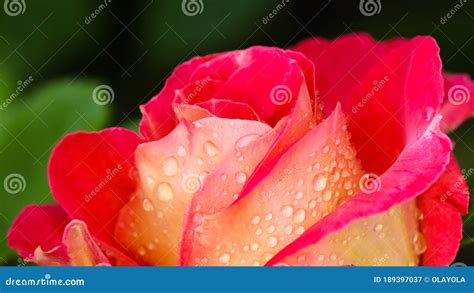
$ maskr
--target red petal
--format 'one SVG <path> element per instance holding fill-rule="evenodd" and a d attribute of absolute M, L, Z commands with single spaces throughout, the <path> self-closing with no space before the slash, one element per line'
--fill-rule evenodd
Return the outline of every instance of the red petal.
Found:
<path fill-rule="evenodd" d="M 285 260 L 285 258 L 302 250 L 308 251 L 324 237 L 340 230 L 356 220 L 386 211 L 392 207 L 410 199 L 412 199 L 426 191 L 443 173 L 448 163 L 452 148 L 449 138 L 439 130 L 439 123 L 440 117 L 436 117 L 426 132 L 405 149 L 395 163 L 385 173 L 380 176 L 380 182 L 376 185 L 381 189 L 373 193 L 361 192 L 314 225 L 299 238 L 279 252 L 267 265 L 272 265 Z"/>
<path fill-rule="evenodd" d="M 377 42 L 366 34 L 352 34 L 333 41 L 318 39 L 307 40 L 298 45 L 294 49 L 303 53 L 315 63 L 316 75 L 316 89 L 320 92 L 322 101 L 325 105 L 325 114 L 330 113 L 339 100 L 345 113 L 351 113 L 349 127 L 358 155 L 362 162 L 364 170 L 381 174 L 393 163 L 407 144 L 425 130 L 438 108 L 443 96 L 442 87 L 441 64 L 438 45 L 431 37 L 416 37 L 410 40 L 398 39 L 387 42 Z"/>
<path fill-rule="evenodd" d="M 469 198 L 469 191 L 465 179 L 458 166 L 453 155 L 450 162 L 446 170 L 436 183 L 427 191 L 418 198 L 418 205 L 423 215 L 421 223 L 421 230 L 426 240 L 427 245 L 427 249 L 423 256 L 423 265 L 428 266 L 437 266 L 450 265 L 456 256 L 462 236 L 462 221 L 461 216 L 467 213 Z M 469 176 L 472 174 L 468 173 L 464 176 Z"/>
<path fill-rule="evenodd" d="M 137 146 L 141 141 L 134 132 L 119 128 L 111 128 L 98 132 L 91 133 L 79 132 L 68 135 L 56 146 L 52 153 L 49 163 L 49 181 L 53 195 L 58 202 L 71 218 L 83 220 L 87 223 L 92 234 L 99 239 L 114 245 L 113 233 L 118 213 L 127 202 L 135 189 L 136 181 L 130 176 L 134 163 L 134 153 Z"/>
<path fill-rule="evenodd" d="M 261 120 L 257 113 L 247 104 L 228 100 L 220 99 L 210 99 L 210 100 L 196 104 L 196 105 L 208 110 L 211 113 L 218 117 L 222 118 L 237 119 L 250 120 L 261 121 Z"/>
<path fill-rule="evenodd" d="M 441 107 L 440 111 L 443 116 L 443 119 L 441 125 L 441 129 L 446 132 L 449 132 L 455 129 L 467 119 L 474 115 L 474 83 L 467 74 L 445 74 L 445 81 L 444 85 L 445 91 L 445 98 Z"/>
<path fill-rule="evenodd" d="M 160 139 L 171 131 L 175 126 L 177 122 L 172 109 L 172 103 L 175 96 L 175 90 L 179 89 L 191 82 L 191 76 L 199 65 L 203 64 L 214 56 L 208 56 L 206 57 L 196 57 L 178 66 L 172 74 L 167 80 L 163 88 L 158 95 L 154 97 L 144 105 L 140 107 L 143 116 L 139 126 L 141 135 L 148 141 Z"/>
<path fill-rule="evenodd" d="M 40 245 L 35 251 L 33 261 L 40 265 L 52 265 L 87 266 L 93 266 L 110 265 L 109 261 L 87 230 L 87 226 L 84 222 L 77 220 L 72 220 L 65 228 L 61 244 L 48 251 L 44 251 Z"/>
<path fill-rule="evenodd" d="M 61 242 L 64 229 L 70 220 L 69 216 L 65 213 L 61 207 L 57 205 L 31 205 L 24 208 L 13 222 L 8 233 L 8 245 L 19 253 L 23 258 L 31 258 L 36 248 L 40 246 L 47 250 L 52 249 L 60 244 Z"/>

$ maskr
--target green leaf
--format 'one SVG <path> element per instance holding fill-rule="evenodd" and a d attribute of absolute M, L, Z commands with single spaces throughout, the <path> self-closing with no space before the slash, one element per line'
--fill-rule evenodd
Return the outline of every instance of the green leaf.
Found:
<path fill-rule="evenodd" d="M 62 80 L 49 83 L 40 87 L 29 96 L 22 94 L 14 99 L 8 104 L 0 104 L 0 137 L 0 236 L 0 264 L 14 255 L 13 251 L 7 248 L 5 236 L 12 221 L 24 206 L 31 203 L 44 204 L 52 201 L 47 181 L 47 163 L 51 150 L 64 135 L 79 130 L 84 130 L 88 131 L 97 130 L 105 126 L 109 120 L 110 110 L 108 105 L 99 105 L 93 102 L 92 96 L 93 90 L 100 84 L 90 81 L 76 81 L 70 84 L 68 80 Z M 30 87 L 36 87 L 34 80 Z"/>

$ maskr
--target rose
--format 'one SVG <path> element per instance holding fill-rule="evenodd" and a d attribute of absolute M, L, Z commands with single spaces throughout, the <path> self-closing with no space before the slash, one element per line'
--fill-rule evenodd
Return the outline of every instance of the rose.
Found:
<path fill-rule="evenodd" d="M 193 58 L 176 69 L 158 95 L 141 108 L 143 116 L 140 126 L 141 137 L 129 130 L 113 128 L 91 133 L 80 132 L 66 136 L 53 150 L 48 167 L 51 190 L 59 205 L 27 206 L 13 223 L 8 235 L 9 245 L 24 256 L 33 253 L 33 261 L 39 264 L 88 265 L 449 265 L 455 257 L 462 234 L 461 215 L 466 213 L 468 198 L 467 185 L 452 154 L 452 142 L 439 128 L 441 111 L 449 123 L 442 129 L 452 129 L 473 112 L 470 103 L 457 104 L 465 117 L 451 117 L 457 113 L 443 101 L 443 79 L 438 47 L 433 39 L 426 37 L 378 42 L 364 34 L 354 34 L 336 40 L 312 39 L 298 44 L 293 51 L 263 47 Z M 459 82 L 450 76 L 446 76 L 446 84 Z M 473 87 L 471 80 L 463 79 L 463 86 Z"/>

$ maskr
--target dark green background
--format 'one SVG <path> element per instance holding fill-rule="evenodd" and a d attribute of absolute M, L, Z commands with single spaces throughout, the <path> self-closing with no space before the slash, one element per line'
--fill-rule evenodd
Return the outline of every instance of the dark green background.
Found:
<path fill-rule="evenodd" d="M 359 0 L 319 1 L 290 0 L 280 12 L 266 25 L 262 20 L 282 1 L 262 0 L 229 1 L 217 0 L 203 0 L 204 7 L 202 13 L 192 17 L 184 15 L 181 9 L 181 0 L 169 1 L 146 0 L 140 1 L 126 1 L 112 0 L 102 12 L 87 25 L 85 19 L 104 2 L 88 0 L 25 0 L 26 10 L 24 14 L 12 17 L 0 10 L 0 102 L 6 99 L 16 90 L 18 80 L 23 81 L 31 76 L 34 80 L 8 107 L 0 112 L 0 174 L 1 182 L 10 173 L 20 173 L 25 178 L 26 190 L 14 195 L 8 194 L 0 187 L 0 264 L 22 265 L 22 261 L 6 248 L 4 236 L 13 218 L 25 204 L 33 202 L 42 203 L 51 201 L 45 170 L 50 150 L 62 135 L 79 129 L 92 130 L 119 124 L 135 129 L 139 116 L 138 106 L 158 92 L 172 69 L 178 64 L 192 56 L 242 48 L 257 44 L 286 47 L 313 35 L 334 38 L 342 34 L 360 31 L 368 32 L 378 39 L 386 39 L 399 36 L 432 35 L 439 43 L 445 70 L 474 74 L 474 4 L 469 0 L 444 25 L 439 22 L 460 1 L 381 1 L 382 6 L 380 14 L 369 17 L 360 14 Z M 471 119 L 451 135 L 456 144 L 455 153 L 463 169 L 474 168 L 474 126 Z M 468 215 L 465 219 L 464 240 L 457 261 L 474 265 L 474 240 L 474 221 Z M 93 104 L 91 93 L 98 84 L 109 84 L 116 94 L 112 104 L 104 106 Z M 467 178 L 473 191 L 474 178 Z"/>

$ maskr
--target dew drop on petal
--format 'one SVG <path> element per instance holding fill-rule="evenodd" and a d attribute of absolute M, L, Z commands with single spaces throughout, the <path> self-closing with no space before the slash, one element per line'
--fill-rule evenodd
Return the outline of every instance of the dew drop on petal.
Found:
<path fill-rule="evenodd" d="M 178 165 L 176 159 L 173 157 L 168 157 L 163 163 L 162 169 L 163 167 L 163 173 L 167 176 L 175 176 L 178 170 Z"/>
<path fill-rule="evenodd" d="M 250 144 L 252 142 L 259 138 L 259 135 L 257 134 L 248 134 L 250 135 L 246 135 L 238 139 L 235 144 L 235 149 L 238 151 Z"/>
<path fill-rule="evenodd" d="M 142 202 L 143 208 L 144 210 L 150 212 L 148 211 L 153 211 L 154 209 L 153 205 L 149 200 L 145 198 L 144 200 L 143 198 L 143 204 Z"/>
<path fill-rule="evenodd" d="M 270 247 L 275 247 L 277 245 L 278 241 L 275 237 L 271 236 L 273 237 L 269 237 L 267 240 L 267 245 Z"/>
<path fill-rule="evenodd" d="M 423 254 L 425 252 L 427 247 L 426 242 L 422 234 L 418 232 L 417 232 L 414 237 L 413 240 L 414 250 L 417 255 Z"/>
<path fill-rule="evenodd" d="M 327 179 L 324 175 L 320 174 L 316 176 L 315 176 L 313 180 L 313 189 L 316 191 L 321 191 L 325 188 L 327 183 Z"/>
<path fill-rule="evenodd" d="M 304 221 L 306 215 L 305 210 L 301 209 L 299 210 L 295 213 L 295 215 L 293 219 L 295 223 L 300 223 Z"/>
<path fill-rule="evenodd" d="M 374 231 L 376 232 L 380 232 L 383 228 L 383 225 L 379 223 L 380 224 L 376 224 L 374 227 Z"/>
<path fill-rule="evenodd" d="M 182 157 L 186 156 L 187 153 L 186 150 L 183 146 L 179 146 L 177 150 L 177 152 L 178 156 Z"/>
<path fill-rule="evenodd" d="M 238 172 L 235 177 L 235 179 L 237 182 L 242 184 L 245 183 L 246 179 L 247 179 L 247 175 L 246 174 L 242 172 Z"/>
<path fill-rule="evenodd" d="M 330 190 L 326 190 L 323 194 L 323 200 L 325 201 L 327 201 L 331 200 L 332 196 L 332 191 Z"/>
<path fill-rule="evenodd" d="M 219 262 L 222 264 L 228 264 L 230 260 L 230 255 L 226 253 L 225 253 L 219 256 Z"/>
<path fill-rule="evenodd" d="M 251 221 L 252 224 L 255 225 L 259 224 L 260 222 L 260 217 L 257 215 L 253 217 Z"/>
<path fill-rule="evenodd" d="M 207 155 L 211 157 L 213 157 L 217 155 L 218 153 L 218 149 L 216 145 L 212 142 L 210 141 L 206 141 L 208 142 L 204 143 L 204 149 Z"/>
<path fill-rule="evenodd" d="M 303 194 L 304 195 L 302 191 L 298 191 L 297 193 L 296 191 L 295 198 L 299 200 L 299 199 L 303 198 Z"/>
<path fill-rule="evenodd" d="M 281 211 L 283 216 L 286 217 L 290 217 L 293 213 L 293 208 L 291 206 L 287 205 L 283 207 Z"/>

